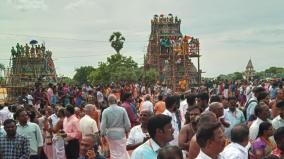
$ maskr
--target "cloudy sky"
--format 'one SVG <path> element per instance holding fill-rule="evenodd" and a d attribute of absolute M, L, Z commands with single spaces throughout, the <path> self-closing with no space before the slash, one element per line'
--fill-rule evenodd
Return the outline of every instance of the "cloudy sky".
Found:
<path fill-rule="evenodd" d="M 45 43 L 47 48 L 53 51 L 53 56 L 58 74 L 70 76 L 74 75 L 74 69 L 84 65 L 88 65 L 97 66 L 99 61 L 105 61 L 107 56 L 115 52 L 108 41 L 110 35 L 115 31 L 120 31 L 126 38 L 125 46 L 121 52 L 125 55 L 131 56 L 138 62 L 140 66 L 143 65 L 143 56 L 146 52 L 147 42 L 150 32 L 150 21 L 154 14 L 166 14 L 171 13 L 182 19 L 181 29 L 183 34 L 191 35 L 200 39 L 202 56 L 201 61 L 201 69 L 206 72 L 204 76 L 211 77 L 220 74 L 225 74 L 237 71 L 243 71 L 250 57 L 251 58 L 256 70 L 259 71 L 271 66 L 275 66 L 284 67 L 284 16 L 283 12 L 284 0 L 272 0 L 268 1 L 262 0 L 0 0 L 0 62 L 8 66 L 11 47 L 18 42 L 24 44 L 34 39 Z"/>

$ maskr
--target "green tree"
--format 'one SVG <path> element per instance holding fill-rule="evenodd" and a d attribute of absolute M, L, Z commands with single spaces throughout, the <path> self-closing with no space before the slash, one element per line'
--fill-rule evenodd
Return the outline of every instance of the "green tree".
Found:
<path fill-rule="evenodd" d="M 157 69 L 152 68 L 148 70 L 145 70 L 143 77 L 143 79 L 146 85 L 151 85 L 155 84 L 158 79 L 159 75 L 159 73 Z"/>
<path fill-rule="evenodd" d="M 218 76 L 217 77 L 217 81 L 221 81 L 229 79 L 228 78 L 226 75 L 222 74 Z"/>
<path fill-rule="evenodd" d="M 109 67 L 110 67 L 111 71 L 116 69 L 117 67 L 124 66 L 130 68 L 137 68 L 138 66 L 138 64 L 131 58 L 133 57 L 128 57 L 124 56 L 121 54 L 114 54 L 107 58 L 107 62 L 106 62 Z"/>
<path fill-rule="evenodd" d="M 102 75 L 100 71 L 100 69 L 95 69 L 97 70 L 92 71 L 88 77 L 87 76 L 88 81 L 92 84 L 98 84 L 102 82 L 102 78 L 101 80 Z"/>
<path fill-rule="evenodd" d="M 113 33 L 110 37 L 109 41 L 111 44 L 111 45 L 119 55 L 120 51 L 123 47 L 123 46 L 125 39 L 120 32 L 113 32 Z"/>
<path fill-rule="evenodd" d="M 4 65 L 0 63 L 0 69 L 2 72 L 5 68 L 5 66 Z"/>
<path fill-rule="evenodd" d="M 265 73 L 269 73 L 274 74 L 284 73 L 284 68 L 278 67 L 271 67 L 267 69 L 266 68 Z"/>
<path fill-rule="evenodd" d="M 239 72 L 233 72 L 235 73 L 228 74 L 226 75 L 222 74 L 217 77 L 217 81 L 221 81 L 225 80 L 230 81 L 242 80 L 243 78 L 243 73 Z"/>
<path fill-rule="evenodd" d="M 92 71 L 88 77 L 88 81 L 89 81 L 93 84 L 107 84 L 111 82 L 117 82 L 122 80 L 125 81 L 130 82 L 138 80 L 139 75 L 137 73 L 138 68 L 138 64 L 130 57 L 123 56 L 122 54 L 115 54 L 108 57 L 106 62 L 101 62 L 99 63 L 99 67 L 93 71 Z"/>
<path fill-rule="evenodd" d="M 266 77 L 265 72 L 263 71 L 259 72 L 256 72 L 255 77 L 257 79 L 265 79 Z"/>
<path fill-rule="evenodd" d="M 76 83 L 76 81 L 69 77 L 65 76 L 60 76 L 59 78 L 58 76 L 58 81 L 61 83 L 65 83 L 69 85 L 75 85 Z"/>
<path fill-rule="evenodd" d="M 266 77 L 280 77 L 284 75 L 284 68 L 278 67 L 271 67 L 267 69 L 264 71 Z"/>
<path fill-rule="evenodd" d="M 238 80 L 242 80 L 243 78 L 243 73 L 239 72 L 234 72 L 231 77 L 230 80 L 234 81 Z"/>
<path fill-rule="evenodd" d="M 4 65 L 0 63 L 0 82 L 1 84 L 4 83 L 4 76 L 3 78 L 4 74 L 3 76 L 4 73 L 3 73 L 5 69 L 5 66 Z"/>
<path fill-rule="evenodd" d="M 93 84 L 106 84 L 110 82 L 110 70 L 107 64 L 102 62 L 100 62 L 99 65 L 99 67 L 95 69 L 95 70 L 91 72 L 87 78 L 90 83 Z"/>
<path fill-rule="evenodd" d="M 85 83 L 88 83 L 88 77 L 91 72 L 95 70 L 95 68 L 91 66 L 82 66 L 79 68 L 75 69 L 76 72 L 73 78 L 74 82 L 75 80 L 77 84 L 81 85 Z"/>
<path fill-rule="evenodd" d="M 263 71 L 257 72 L 255 72 L 255 78 L 257 79 L 274 78 L 280 78 L 284 77 L 284 68 L 280 67 L 270 67 Z M 243 79 L 243 75 L 244 73 L 239 72 L 235 72 L 227 75 L 222 74 L 218 76 L 217 77 L 217 81 L 228 80 L 234 81 L 237 80 L 241 80 Z"/>
<path fill-rule="evenodd" d="M 133 68 L 124 66 L 120 66 L 115 69 L 115 71 L 110 73 L 111 79 L 111 81 L 123 81 L 132 82 L 137 81 L 136 68 Z"/>

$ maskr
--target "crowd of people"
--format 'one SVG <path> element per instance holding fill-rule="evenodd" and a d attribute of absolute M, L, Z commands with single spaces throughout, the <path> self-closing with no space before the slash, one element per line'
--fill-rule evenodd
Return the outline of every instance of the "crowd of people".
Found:
<path fill-rule="evenodd" d="M 4 104 L 0 108 L 0 159 L 108 159 L 236 159 L 271 159 L 284 158 L 284 94 L 281 81 L 273 80 L 269 81 L 259 81 L 251 83 L 244 81 L 213 83 L 198 87 L 179 94 L 170 90 L 164 85 L 157 85 L 148 88 L 138 84 L 111 84 L 107 86 L 98 86 L 94 87 L 89 85 L 77 86 L 68 86 L 67 84 L 49 85 L 45 87 L 38 83 L 35 88 L 23 93 L 13 105 Z"/>

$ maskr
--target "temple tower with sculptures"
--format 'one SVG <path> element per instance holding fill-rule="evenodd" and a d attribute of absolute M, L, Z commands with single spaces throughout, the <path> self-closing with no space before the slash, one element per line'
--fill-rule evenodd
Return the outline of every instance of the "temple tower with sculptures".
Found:
<path fill-rule="evenodd" d="M 187 90 L 191 87 L 198 85 L 201 81 L 200 59 L 199 48 L 199 40 L 191 36 L 183 35 L 180 29 L 181 21 L 178 17 L 174 17 L 172 14 L 168 14 L 168 16 L 160 15 L 161 16 L 155 15 L 151 22 L 151 32 L 150 36 L 146 55 L 144 61 L 144 69 L 148 69 L 153 68 L 157 69 L 159 73 L 159 83 L 164 84 L 169 88 L 176 92 L 182 92 Z M 193 57 L 197 59 L 197 69 L 192 62 Z"/>
<path fill-rule="evenodd" d="M 7 89 L 7 94 L 6 101 L 10 102 L 14 102 L 17 97 L 21 95 L 25 92 L 29 91 L 39 85 L 46 86 L 50 83 L 57 83 L 57 77 L 55 68 L 54 63 L 52 57 L 52 52 L 49 50 L 47 50 L 44 44 L 40 44 L 36 45 L 38 41 L 32 40 L 30 44 L 20 45 L 18 42 L 15 47 L 12 47 L 11 52 L 11 56 L 9 65 L 5 71 L 5 84 L 2 86 Z"/>
<path fill-rule="evenodd" d="M 249 81 L 250 81 L 254 80 L 255 74 L 256 73 L 253 66 L 251 59 L 250 58 L 246 67 L 246 69 L 244 73 L 245 79 Z"/>

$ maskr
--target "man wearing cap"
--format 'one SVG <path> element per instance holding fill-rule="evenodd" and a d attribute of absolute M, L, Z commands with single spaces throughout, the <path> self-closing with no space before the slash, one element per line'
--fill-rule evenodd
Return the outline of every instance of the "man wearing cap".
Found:
<path fill-rule="evenodd" d="M 276 105 L 276 106 L 278 110 L 279 115 L 274 118 L 272 122 L 273 127 L 274 129 L 278 129 L 279 127 L 283 127 L 284 125 L 284 100 L 279 101 Z"/>

